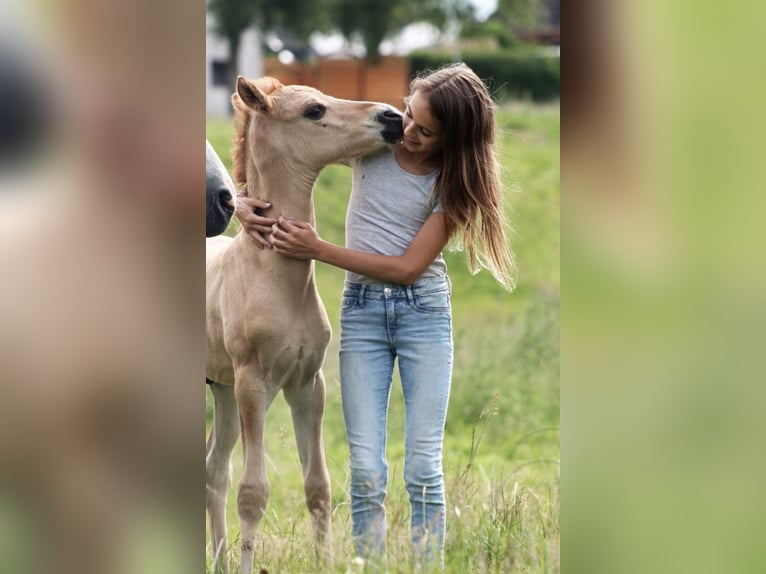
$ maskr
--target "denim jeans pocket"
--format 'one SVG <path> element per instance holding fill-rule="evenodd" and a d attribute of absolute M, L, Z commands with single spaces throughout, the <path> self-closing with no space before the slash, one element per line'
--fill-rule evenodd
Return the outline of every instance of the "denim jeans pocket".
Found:
<path fill-rule="evenodd" d="M 416 293 L 414 297 L 415 303 L 414 307 L 416 311 L 427 313 L 444 313 L 450 311 L 450 299 L 449 288 L 423 293 Z"/>

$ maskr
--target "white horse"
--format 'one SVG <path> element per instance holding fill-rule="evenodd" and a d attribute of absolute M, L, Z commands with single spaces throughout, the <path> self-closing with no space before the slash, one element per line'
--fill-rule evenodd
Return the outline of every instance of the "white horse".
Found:
<path fill-rule="evenodd" d="M 221 160 L 210 143 L 206 139 L 206 237 L 213 237 L 224 232 L 235 210 L 234 200 L 235 196 L 235 187 Z"/>

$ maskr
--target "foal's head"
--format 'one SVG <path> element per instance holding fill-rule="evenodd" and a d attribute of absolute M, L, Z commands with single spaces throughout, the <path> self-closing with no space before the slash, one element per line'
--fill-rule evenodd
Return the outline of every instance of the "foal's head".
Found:
<path fill-rule="evenodd" d="M 331 97 L 311 87 L 294 85 L 284 86 L 276 79 L 267 77 L 252 81 L 240 76 L 232 100 L 237 118 L 238 129 L 234 149 L 234 176 L 236 183 L 245 183 L 247 156 L 254 161 L 259 170 L 287 163 L 296 168 L 318 173 L 323 166 L 372 153 L 387 144 L 397 143 L 402 137 L 402 116 L 394 107 L 380 103 L 351 101 Z"/>

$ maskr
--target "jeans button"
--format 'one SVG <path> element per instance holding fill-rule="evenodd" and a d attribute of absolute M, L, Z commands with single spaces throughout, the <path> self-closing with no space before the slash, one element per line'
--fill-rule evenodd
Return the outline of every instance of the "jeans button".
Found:
<path fill-rule="evenodd" d="M 391 293 L 391 289 L 387 287 L 383 289 L 386 296 L 389 296 Z"/>

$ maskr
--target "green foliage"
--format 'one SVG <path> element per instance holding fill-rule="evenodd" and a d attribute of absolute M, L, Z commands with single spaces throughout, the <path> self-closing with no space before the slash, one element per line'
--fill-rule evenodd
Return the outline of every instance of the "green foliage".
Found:
<path fill-rule="evenodd" d="M 510 238 L 519 266 L 517 291 L 509 295 L 485 272 L 471 276 L 460 253 L 446 253 L 453 289 L 453 319 L 456 354 L 445 440 L 444 462 L 447 509 L 446 574 L 473 572 L 559 572 L 559 270 L 559 105 L 505 102 L 497 112 L 499 151 L 509 222 L 514 230 Z M 302 476 L 287 405 L 278 397 L 268 413 L 266 445 L 272 493 L 257 539 L 256 566 L 272 572 L 317 572 L 301 481 Z M 333 326 L 334 336 L 324 366 L 328 386 L 324 426 L 325 449 L 333 487 L 332 545 L 335 564 L 324 571 L 340 573 L 355 571 L 348 498 L 348 455 L 338 384 L 338 315 L 344 272 L 323 264 L 316 264 L 317 282 Z M 389 411 L 388 459 L 390 471 L 387 504 L 389 536 L 389 570 L 392 574 L 413 572 L 409 535 L 409 505 L 402 478 L 404 411 L 399 378 L 395 379 Z M 351 170 L 332 165 L 322 172 L 314 192 L 318 228 L 325 239 L 342 244 L 345 213 L 351 185 Z M 238 563 L 238 527 L 235 489 L 243 466 L 239 446 L 233 458 L 234 480 L 228 508 L 232 572 Z M 229 122 L 208 122 L 207 136 L 228 166 L 231 129 Z M 208 424 L 212 414 L 208 403 Z"/>
<path fill-rule="evenodd" d="M 240 34 L 249 26 L 252 24 L 257 15 L 257 4 L 240 0 L 208 0 L 207 5 L 207 9 L 215 16 L 216 24 L 216 31 L 222 36 L 228 39 Z"/>
<path fill-rule="evenodd" d="M 543 20 L 547 13 L 547 8 L 544 0 L 498 0 L 498 5 L 495 18 L 507 26 L 513 29 L 533 29 Z"/>
<path fill-rule="evenodd" d="M 495 19 L 490 19 L 482 22 L 474 21 L 466 21 L 461 28 L 460 37 L 464 39 L 470 39 L 493 38 L 497 41 L 498 46 L 504 49 L 509 49 L 517 46 L 521 43 L 516 36 L 509 28 L 508 26 Z"/>
<path fill-rule="evenodd" d="M 389 2 L 381 2 L 374 0 L 335 0 L 332 9 L 333 19 L 340 31 L 347 39 L 352 40 L 358 33 L 364 44 L 366 53 L 371 59 L 375 60 L 379 57 L 378 48 L 386 34 L 396 25 L 393 20 L 394 10 L 402 4 L 402 0 L 397 0 Z"/>
<path fill-rule="evenodd" d="M 216 17 L 216 27 L 219 34 L 226 38 L 230 38 L 241 33 L 254 22 L 266 30 L 276 26 L 281 27 L 302 38 L 306 38 L 314 31 L 327 29 L 329 24 L 327 18 L 330 0 L 315 0 L 308 2 L 301 0 L 261 0 L 257 2 L 238 0 L 208 0 L 207 6 L 209 11 Z"/>
<path fill-rule="evenodd" d="M 390 0 L 383 2 L 379 0 L 328 0 L 330 4 L 330 16 L 342 35 L 351 40 L 358 36 L 364 44 L 367 57 L 374 61 L 379 59 L 379 45 L 386 37 L 396 33 L 409 23 L 420 21 L 426 21 L 432 23 L 439 28 L 443 28 L 450 19 L 458 19 L 470 13 L 471 9 L 466 0 Z"/>
<path fill-rule="evenodd" d="M 267 30 L 277 27 L 288 31 L 301 39 L 306 40 L 314 31 L 328 31 L 332 27 L 329 15 L 331 3 L 335 0 L 313 0 L 309 2 L 302 0 L 262 0 L 257 4 L 261 5 L 259 22 L 263 29 Z"/>
<path fill-rule="evenodd" d="M 467 64 L 483 79 L 487 82 L 496 99 L 502 99 L 507 97 L 528 98 L 537 101 L 556 99 L 560 97 L 560 57 L 547 54 L 541 50 L 528 47 L 494 52 L 468 53 L 461 54 L 459 59 Z M 433 70 L 455 60 L 454 54 L 446 53 L 417 51 L 409 55 L 412 75 L 425 70 Z"/>

